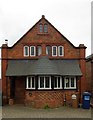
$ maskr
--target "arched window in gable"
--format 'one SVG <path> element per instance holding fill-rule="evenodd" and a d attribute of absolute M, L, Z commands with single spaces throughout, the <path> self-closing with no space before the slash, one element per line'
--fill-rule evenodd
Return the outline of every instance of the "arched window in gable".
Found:
<path fill-rule="evenodd" d="M 48 25 L 46 24 L 44 24 L 44 33 L 47 33 L 48 31 Z"/>
<path fill-rule="evenodd" d="M 41 22 L 39 25 L 39 32 L 41 32 L 42 34 L 43 30 L 43 26 Z"/>

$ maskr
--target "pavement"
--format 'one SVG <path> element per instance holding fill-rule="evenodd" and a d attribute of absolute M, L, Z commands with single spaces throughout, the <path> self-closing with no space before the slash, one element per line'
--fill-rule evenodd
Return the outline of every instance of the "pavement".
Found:
<path fill-rule="evenodd" d="M 13 106 L 6 105 L 8 106 L 3 106 L 2 109 L 2 118 L 91 118 L 92 108 L 88 109 L 77 108 L 73 108 L 68 106 L 63 106 L 59 108 L 51 109 L 50 108 L 46 109 L 38 109 L 27 107 L 23 105 L 11 105 Z"/>

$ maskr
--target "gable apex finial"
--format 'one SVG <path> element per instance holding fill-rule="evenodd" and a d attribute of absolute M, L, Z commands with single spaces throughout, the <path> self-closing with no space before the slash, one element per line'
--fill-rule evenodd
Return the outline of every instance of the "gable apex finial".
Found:
<path fill-rule="evenodd" d="M 42 18 L 45 18 L 45 15 L 42 15 Z"/>

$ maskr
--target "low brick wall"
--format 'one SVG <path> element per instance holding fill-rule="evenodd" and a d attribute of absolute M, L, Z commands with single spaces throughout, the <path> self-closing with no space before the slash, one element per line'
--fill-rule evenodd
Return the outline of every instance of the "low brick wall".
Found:
<path fill-rule="evenodd" d="M 72 99 L 71 97 L 73 93 L 73 91 L 69 92 L 63 92 L 62 90 L 58 90 L 56 91 L 26 91 L 25 94 L 25 101 L 24 101 L 26 106 L 37 108 L 43 108 L 48 107 L 53 108 L 60 107 L 64 105 L 64 99 L 66 96 L 66 105 L 71 105 Z"/>

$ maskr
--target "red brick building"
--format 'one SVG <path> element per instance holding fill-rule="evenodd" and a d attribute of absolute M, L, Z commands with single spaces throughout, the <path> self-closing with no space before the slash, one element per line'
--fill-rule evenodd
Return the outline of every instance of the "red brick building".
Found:
<path fill-rule="evenodd" d="M 65 37 L 46 19 L 44 15 L 42 15 L 42 18 L 25 34 L 11 47 L 10 46 L 9 48 L 7 44 L 3 44 L 1 48 L 2 50 L 2 78 L 3 100 L 3 104 L 7 104 L 9 102 L 9 98 L 14 100 L 14 104 L 23 104 L 28 105 L 32 107 L 40 108 L 45 106 L 54 107 L 58 107 L 63 105 L 65 100 L 66 104 L 71 104 L 72 98 L 71 99 L 72 94 L 76 94 L 78 97 L 80 103 L 81 97 L 83 92 L 86 91 L 86 67 L 85 52 L 86 48 L 83 43 L 78 46 L 80 47 L 76 47 Z"/>
<path fill-rule="evenodd" d="M 92 98 L 93 96 L 93 54 L 92 54 L 86 57 L 86 76 L 87 86 L 87 90 L 92 93 Z"/>

